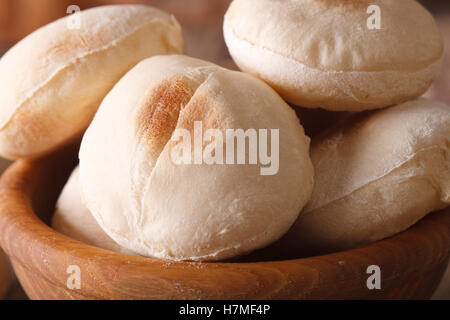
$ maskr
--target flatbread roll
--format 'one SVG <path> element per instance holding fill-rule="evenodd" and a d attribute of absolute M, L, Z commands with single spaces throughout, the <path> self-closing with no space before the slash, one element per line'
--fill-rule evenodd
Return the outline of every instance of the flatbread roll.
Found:
<path fill-rule="evenodd" d="M 0 155 L 7 158 L 31 158 L 40 156 L 48 153 L 78 136 L 86 129 L 105 95 L 125 73 L 141 60 L 155 55 L 181 53 L 183 48 L 181 29 L 175 18 L 161 11 L 147 6 L 131 5 L 119 5 L 99 7 L 79 12 L 79 29 L 69 23 L 73 17 L 67 16 L 37 30 L 12 47 L 0 60 Z"/>
<path fill-rule="evenodd" d="M 309 154 L 309 141 L 295 113 L 274 90 L 261 81 L 247 74 L 228 70 L 207 62 L 183 56 L 156 56 L 141 62 L 124 77 L 106 97 L 84 137 L 80 149 L 80 178 L 82 193 L 88 208 L 104 231 L 120 245 L 142 255 L 173 260 L 220 260 L 234 257 L 267 245 L 277 240 L 289 229 L 308 200 L 313 187 L 313 170 Z M 227 136 L 228 130 L 254 133 L 259 142 L 258 150 L 264 154 L 262 147 L 270 147 L 274 159 L 265 164 L 261 161 L 261 153 L 254 163 L 250 163 L 250 155 L 256 156 L 248 141 L 248 148 L 237 150 L 238 146 L 233 136 Z M 202 128 L 204 135 L 215 133 L 199 143 L 196 137 L 203 137 L 198 128 Z M 224 150 L 225 145 L 236 151 L 229 158 Z M 204 155 L 214 155 L 214 161 L 208 162 Z M 237 161 L 238 155 L 245 156 L 241 165 Z M 176 159 L 180 153 L 183 163 Z M 180 132 L 189 136 L 182 139 Z M 264 143 L 263 132 L 267 134 Z"/>
<path fill-rule="evenodd" d="M 388 237 L 405 230 L 429 213 L 450 206 L 450 107 L 442 103 L 421 98 L 407 103 L 379 111 L 361 114 L 312 141 L 311 156 L 315 171 L 315 185 L 311 199 L 289 232 L 276 246 L 294 255 L 312 255 L 342 250 L 364 245 Z"/>
<path fill-rule="evenodd" d="M 420 96 L 429 88 L 439 71 L 444 51 L 443 41 L 433 16 L 415 0 L 268 0 L 234 0 L 227 11 L 224 21 L 224 36 L 231 55 L 240 69 L 264 80 L 279 92 L 286 100 L 295 105 L 312 108 L 322 107 L 334 111 L 359 111 L 380 108 L 404 102 Z M 379 13 L 380 29 L 374 20 Z"/>

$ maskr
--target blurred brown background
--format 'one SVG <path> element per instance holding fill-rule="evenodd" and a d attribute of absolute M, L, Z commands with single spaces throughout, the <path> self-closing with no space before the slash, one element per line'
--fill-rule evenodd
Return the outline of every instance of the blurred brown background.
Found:
<path fill-rule="evenodd" d="M 66 8 L 71 5 L 78 5 L 82 10 L 92 7 L 111 4 L 148 4 L 175 15 L 183 27 L 186 44 L 186 50 L 189 55 L 219 63 L 223 61 L 226 65 L 228 56 L 222 34 L 222 22 L 223 16 L 231 0 L 0 0 L 0 55 L 10 46 L 37 28 L 66 15 Z"/>
<path fill-rule="evenodd" d="M 223 16 L 231 0 L 0 0 L 0 56 L 12 45 L 37 28 L 65 15 L 68 5 L 78 5 L 81 9 L 110 4 L 128 4 L 133 3 L 148 4 L 174 14 L 183 27 L 186 43 L 186 51 L 188 55 L 211 61 L 230 68 L 235 68 L 230 58 L 223 40 L 222 29 Z M 434 14 L 446 42 L 446 57 L 439 78 L 427 94 L 427 96 L 443 101 L 450 105 L 450 0 L 422 0 L 421 2 Z M 10 293 L 10 298 L 27 298 L 21 289 L 17 283 Z M 450 284 L 450 272 L 447 280 Z"/>

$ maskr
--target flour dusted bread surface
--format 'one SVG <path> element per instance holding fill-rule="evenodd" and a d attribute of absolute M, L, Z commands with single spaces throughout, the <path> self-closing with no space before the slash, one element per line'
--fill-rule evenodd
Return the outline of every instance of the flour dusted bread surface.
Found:
<path fill-rule="evenodd" d="M 128 250 L 121 247 L 108 236 L 100 227 L 85 205 L 82 198 L 79 181 L 79 167 L 74 169 L 62 192 L 57 202 L 55 212 L 52 221 L 52 227 L 57 231 L 73 239 L 101 248 L 118 252 L 128 253 Z"/>
<path fill-rule="evenodd" d="M 303 254 L 316 254 L 346 249 L 366 244 L 391 236 L 408 228 L 430 212 L 447 207 L 450 203 L 450 107 L 438 102 L 421 98 L 404 104 L 387 109 L 365 114 L 313 141 L 311 155 L 315 170 L 315 184 L 311 200 L 300 215 L 294 226 L 279 244 L 288 251 Z"/>
<path fill-rule="evenodd" d="M 161 11 L 146 6 L 132 5 L 98 7 L 80 12 L 80 29 L 68 29 L 68 17 L 56 21 L 39 29 L 25 38 L 8 51 L 0 61 L 0 155 L 11 158 L 34 157 L 47 153 L 79 134 L 87 127 L 104 96 L 120 78 L 140 60 L 157 54 L 181 53 L 183 45 L 181 29 L 175 18 Z"/>
<path fill-rule="evenodd" d="M 183 56 L 156 56 L 141 62 L 126 75 L 105 98 L 83 139 L 80 151 L 80 177 L 82 192 L 87 206 L 105 232 L 119 244 L 142 255 L 175 260 L 219 260 L 239 255 L 264 246 L 280 238 L 290 227 L 309 198 L 313 182 L 313 170 L 309 155 L 309 142 L 294 112 L 269 86 L 249 75 L 224 69 L 210 63 Z M 216 129 L 224 133 L 226 129 L 279 129 L 279 172 L 274 175 L 260 175 L 261 165 L 213 164 L 175 164 L 170 154 L 178 143 L 170 139 L 175 129 L 186 129 L 193 136 L 194 121 L 201 121 L 204 133 L 207 129 Z"/>
<path fill-rule="evenodd" d="M 233 59 L 242 70 L 255 75 L 267 82 L 291 103 L 305 107 L 321 107 L 331 110 L 358 111 L 379 108 L 403 102 L 419 96 L 427 90 L 437 74 L 443 54 L 443 41 L 432 16 L 416 0 L 345 0 L 233 0 L 225 16 L 224 33 L 226 42 Z M 371 5 L 378 5 L 381 11 L 381 30 L 368 30 L 367 25 L 367 8 Z"/>

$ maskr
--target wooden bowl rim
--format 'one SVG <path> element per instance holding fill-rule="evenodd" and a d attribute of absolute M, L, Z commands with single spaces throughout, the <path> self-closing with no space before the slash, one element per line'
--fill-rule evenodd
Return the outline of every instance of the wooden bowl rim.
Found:
<path fill-rule="evenodd" d="M 409 233 L 421 233 L 430 227 L 423 227 L 429 221 L 433 221 L 433 226 L 437 221 L 444 222 L 444 228 L 435 232 L 446 232 L 446 236 L 450 233 L 449 218 L 450 208 L 427 216 L 409 229 L 392 237 L 374 243 L 366 246 L 344 251 L 313 257 L 273 261 L 241 262 L 187 262 L 169 261 L 114 252 L 99 248 L 74 240 L 55 231 L 41 220 L 34 212 L 31 205 L 31 195 L 38 186 L 33 186 L 31 182 L 30 173 L 43 164 L 38 160 L 18 160 L 10 166 L 0 179 L 0 230 L 7 229 L 8 233 L 13 233 L 21 235 L 14 241 L 8 241 L 8 235 L 4 232 L 0 233 L 0 244 L 8 255 L 19 262 L 27 268 L 36 269 L 36 264 L 45 265 L 45 261 L 38 261 L 25 254 L 18 255 L 17 252 L 23 252 L 31 242 L 46 253 L 52 255 L 61 254 L 74 260 L 87 261 L 101 269 L 105 263 L 117 266 L 126 262 L 131 266 L 141 266 L 156 272 L 156 276 L 161 275 L 174 269 L 178 272 L 187 272 L 192 274 L 193 269 L 203 273 L 212 270 L 219 271 L 223 268 L 229 269 L 249 270 L 254 267 L 275 266 L 283 270 L 283 266 L 298 267 L 300 271 L 302 266 L 307 268 L 318 261 L 322 262 L 339 264 L 351 255 L 358 255 L 363 256 L 368 249 L 377 252 L 378 256 L 386 255 L 386 248 L 393 247 L 398 243 L 409 252 L 413 252 L 418 249 L 416 243 L 408 243 Z M 42 276 L 57 285 L 66 285 L 62 278 L 56 281 L 41 272 Z M 448 259 L 448 252 L 446 258 L 442 253 L 437 259 Z M 36 236 L 36 232 L 26 232 L 29 230 L 38 231 L 40 236 Z"/>

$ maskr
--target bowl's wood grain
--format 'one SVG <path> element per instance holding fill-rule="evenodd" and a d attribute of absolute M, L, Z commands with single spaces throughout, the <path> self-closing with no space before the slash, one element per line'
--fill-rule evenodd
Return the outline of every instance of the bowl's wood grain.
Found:
<path fill-rule="evenodd" d="M 0 248 L 0 300 L 4 298 L 10 287 L 11 286 L 12 278 L 10 267 L 9 263 L 6 256 Z"/>
<path fill-rule="evenodd" d="M 450 211 L 431 214 L 409 230 L 389 239 L 361 248 L 338 253 L 310 258 L 269 262 L 192 263 L 184 262 L 171 262 L 116 253 L 89 246 L 59 234 L 42 222 L 48 220 L 59 192 L 74 165 L 75 151 L 66 151 L 40 160 L 32 161 L 19 161 L 10 167 L 0 180 L 0 244 L 10 257 L 17 276 L 30 298 L 37 299 L 370 299 L 374 298 L 393 299 L 421 299 L 430 297 L 442 276 L 449 258 L 450 233 Z M 381 268 L 381 290 L 367 290 L 366 281 L 369 276 L 366 272 L 367 266 L 376 264 Z M 70 290 L 65 286 L 69 276 L 66 272 L 68 265 L 78 265 L 81 269 L 81 290 Z"/>

